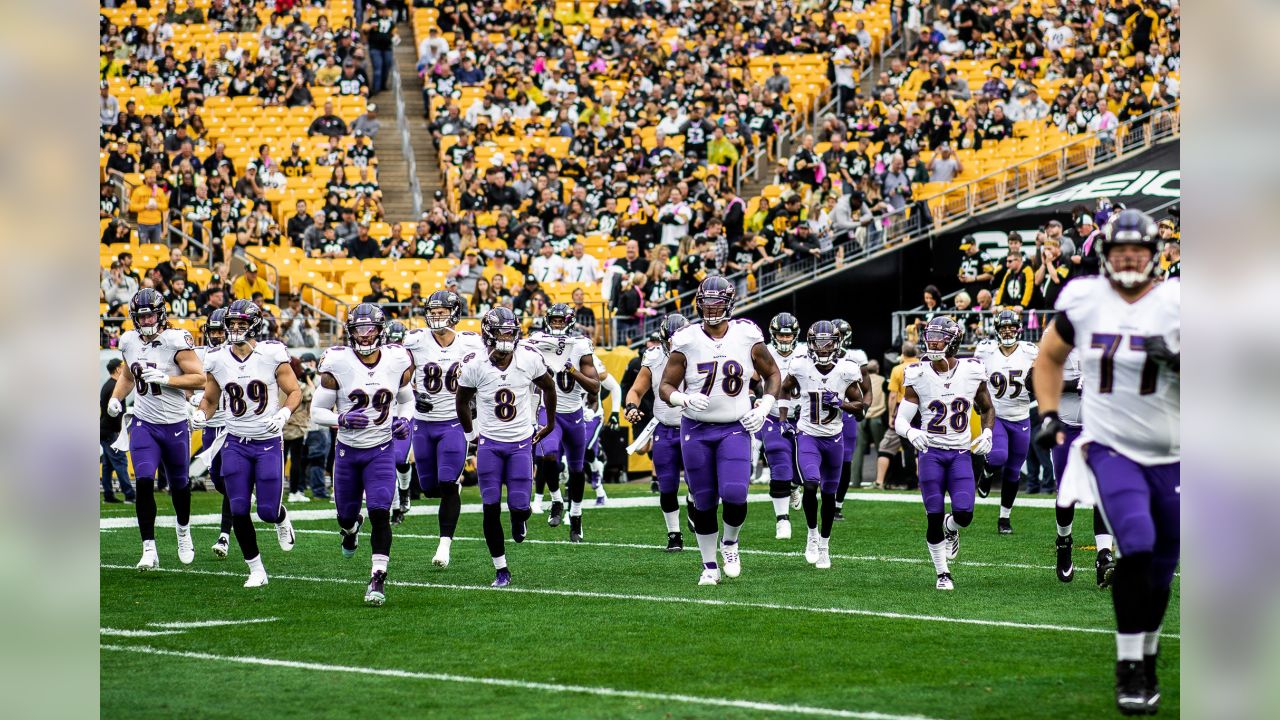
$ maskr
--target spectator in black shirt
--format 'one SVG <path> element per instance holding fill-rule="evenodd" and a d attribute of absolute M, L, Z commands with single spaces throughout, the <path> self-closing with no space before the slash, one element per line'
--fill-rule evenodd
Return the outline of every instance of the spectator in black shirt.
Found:
<path fill-rule="evenodd" d="M 373 70 L 373 83 L 370 94 L 376 94 L 385 90 L 394 62 L 393 47 L 398 41 L 398 36 L 395 30 L 396 21 L 390 6 L 384 3 L 379 6 L 376 16 L 364 25 L 363 29 L 367 34 L 367 46 Z"/>
<path fill-rule="evenodd" d="M 506 174 L 500 170 L 491 170 L 486 181 L 484 202 L 487 209 L 499 209 L 505 207 L 516 208 L 520 203 L 520 198 L 515 189 L 507 185 Z"/>
<path fill-rule="evenodd" d="M 791 258 L 797 261 L 805 257 L 811 257 L 816 258 L 820 256 L 821 252 L 817 238 L 813 233 L 809 223 L 802 220 L 791 232 L 787 241 L 788 248 L 795 254 Z"/>
<path fill-rule="evenodd" d="M 369 226 L 365 223 L 360 223 L 357 227 L 356 236 L 347 241 L 348 257 L 361 260 L 382 257 L 380 243 L 369 235 Z"/>
<path fill-rule="evenodd" d="M 100 432 L 101 460 L 101 482 L 103 493 L 103 503 L 118 503 L 122 501 L 115 496 L 113 476 L 118 477 L 121 491 L 124 496 L 124 502 L 134 502 L 134 489 L 130 481 L 128 456 L 126 452 L 112 448 L 122 429 L 123 416 L 112 417 L 107 411 L 107 405 L 120 378 L 123 361 L 119 358 L 110 358 L 106 367 L 109 377 L 100 389 Z"/>
<path fill-rule="evenodd" d="M 321 135 L 332 137 L 344 136 L 349 133 L 345 120 L 333 113 L 333 104 L 331 100 L 326 100 L 323 107 L 323 114 L 317 117 L 308 128 L 307 132 L 308 136 Z"/>
<path fill-rule="evenodd" d="M 306 201 L 298 200 L 295 206 L 295 214 L 286 222 L 286 233 L 295 247 L 304 247 L 303 235 L 316 223 L 307 210 Z"/>
<path fill-rule="evenodd" d="M 362 297 L 361 303 L 374 303 L 379 304 L 387 302 L 399 302 L 398 295 L 394 289 L 384 289 L 383 284 L 383 277 L 374 274 L 369 280 L 371 292 Z"/>

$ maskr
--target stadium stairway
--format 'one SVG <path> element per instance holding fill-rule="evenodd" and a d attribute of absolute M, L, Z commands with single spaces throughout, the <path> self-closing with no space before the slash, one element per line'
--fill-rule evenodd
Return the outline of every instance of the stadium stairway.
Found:
<path fill-rule="evenodd" d="M 423 211 L 430 209 L 433 193 L 442 187 L 437 151 L 433 144 L 423 119 L 426 113 L 422 93 L 423 82 L 416 72 L 417 55 L 412 35 L 408 34 L 395 51 L 395 57 L 400 77 L 400 86 L 405 105 L 405 116 L 409 131 L 409 137 L 417 168 L 417 175 L 422 195 Z M 418 220 L 411 213 L 394 216 L 399 221 Z M 411 235 L 411 228 L 405 228 L 406 235 Z M 387 217 L 392 217 L 389 211 Z"/>
<path fill-rule="evenodd" d="M 373 99 L 379 105 L 379 116 L 382 126 L 374 144 L 379 163 L 379 185 L 381 190 L 385 221 L 389 223 L 416 221 L 409 173 L 410 168 L 402 149 L 400 130 L 397 123 L 395 92 L 390 88 Z M 438 167 L 429 136 L 419 119 L 423 113 L 421 82 L 416 73 L 416 53 L 412 42 L 405 42 L 396 47 L 394 54 L 400 79 L 400 90 L 405 103 L 405 118 L 410 134 L 410 141 L 424 197 L 424 205 L 429 206 L 430 191 L 438 185 Z"/>

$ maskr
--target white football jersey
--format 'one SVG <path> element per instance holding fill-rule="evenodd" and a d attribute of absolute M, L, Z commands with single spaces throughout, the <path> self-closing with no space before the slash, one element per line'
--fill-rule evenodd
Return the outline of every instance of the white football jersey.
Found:
<path fill-rule="evenodd" d="M 1082 425 L 1082 415 L 1081 410 L 1082 398 L 1081 394 L 1064 390 L 1059 405 L 1059 417 L 1065 423 L 1076 426 Z M 1081 382 L 1083 378 L 1079 349 L 1074 347 L 1067 356 L 1064 367 L 1064 383 L 1071 381 Z"/>
<path fill-rule="evenodd" d="M 213 416 L 206 421 L 205 427 L 216 428 L 225 427 L 228 414 L 227 407 L 227 397 L 225 392 L 220 395 L 218 407 L 216 408 Z M 220 347 L 201 346 L 194 349 L 203 367 L 208 356 L 220 349 Z M 205 371 L 207 374 L 208 370 L 206 367 Z"/>
<path fill-rule="evenodd" d="M 1031 395 L 1026 386 L 1030 378 L 1033 365 L 1038 354 L 1038 346 L 1030 342 L 1019 342 L 1007 357 L 996 340 L 985 340 L 976 345 L 974 357 L 982 362 L 987 376 L 988 390 L 993 399 L 996 416 L 1002 419 L 1016 421 L 1027 419 L 1030 414 Z"/>
<path fill-rule="evenodd" d="M 944 449 L 968 449 L 971 443 L 970 415 L 978 389 L 986 382 L 985 371 L 982 362 L 974 358 L 958 359 L 957 365 L 948 372 L 940 374 L 927 361 L 908 366 L 904 370 L 904 385 L 914 389 L 919 399 L 920 428 L 926 432 L 929 446 Z"/>
<path fill-rule="evenodd" d="M 789 374 L 795 378 L 800 390 L 798 404 L 797 431 L 812 437 L 833 437 L 841 434 L 843 427 L 843 412 L 823 405 L 821 401 L 825 391 L 835 392 L 843 401 L 849 386 L 858 384 L 862 376 L 861 369 L 855 362 L 845 359 L 838 360 L 825 374 L 819 370 L 811 358 L 805 356 L 791 361 Z"/>
<path fill-rule="evenodd" d="M 860 368 L 864 366 L 869 362 L 868 357 L 865 351 L 860 349 L 852 348 L 844 351 L 843 358 L 856 363 Z"/>
<path fill-rule="evenodd" d="M 398 344 L 381 345 L 379 359 L 373 366 L 366 365 L 354 349 L 346 346 L 335 346 L 326 350 L 320 361 L 318 372 L 331 374 L 338 383 L 336 411 L 340 415 L 354 409 L 363 409 L 371 422 L 366 428 L 354 429 L 338 427 L 337 439 L 345 445 L 356 448 L 367 448 L 391 441 L 392 422 L 397 413 L 397 398 L 404 372 L 414 366 L 409 350 Z"/>
<path fill-rule="evenodd" d="M 681 409 L 670 405 L 661 399 L 658 389 L 661 383 L 668 361 L 668 355 L 660 346 L 647 349 L 642 358 L 642 367 L 648 368 L 651 374 L 651 383 L 654 393 L 653 408 L 653 416 L 663 425 L 673 427 L 679 427 L 681 418 Z"/>
<path fill-rule="evenodd" d="M 519 343 L 507 368 L 501 369 L 494 365 L 487 353 L 477 355 L 464 364 L 459 380 L 460 387 L 476 388 L 477 426 L 482 437 L 505 442 L 521 442 L 531 437 L 534 428 L 533 393 L 537 392 L 533 383 L 535 379 L 550 372 L 540 354 Z"/>
<path fill-rule="evenodd" d="M 593 356 L 592 342 L 587 338 L 580 336 L 554 336 L 545 332 L 534 332 L 522 343 L 539 354 L 552 374 L 557 389 L 557 413 L 566 413 L 580 410 L 583 406 L 586 392 L 564 368 L 567 362 L 575 368 L 580 368 L 581 359 L 586 356 Z"/>
<path fill-rule="evenodd" d="M 1153 465 L 1180 461 L 1180 374 L 1147 358 L 1143 343 L 1146 337 L 1161 336 L 1172 353 L 1180 352 L 1180 281 L 1164 281 L 1134 303 L 1126 302 L 1103 276 L 1074 279 L 1062 290 L 1055 307 L 1065 314 L 1074 331 L 1074 346 L 1079 348 L 1083 377 L 1082 414 L 1085 420 L 1082 438 L 1103 444 L 1138 463 Z"/>
<path fill-rule="evenodd" d="M 125 363 L 134 377 L 136 398 L 134 405 L 134 413 L 137 418 L 155 424 L 170 424 L 189 420 L 189 406 L 185 391 L 168 385 L 144 383 L 141 377 L 144 368 L 156 368 L 170 376 L 183 374 L 175 358 L 180 351 L 195 349 L 193 338 L 187 330 L 171 329 L 162 330 L 152 341 L 145 341 L 134 329 L 120 335 L 119 346 Z"/>
<path fill-rule="evenodd" d="M 766 345 L 769 352 L 778 368 L 781 378 L 785 378 L 788 374 L 789 368 L 792 362 L 806 354 L 807 346 L 803 343 L 797 342 L 793 347 L 791 354 L 785 356 L 781 354 L 777 347 L 771 343 Z M 802 404 L 801 399 L 776 402 L 770 411 L 770 417 L 775 418 L 779 417 L 779 406 L 785 402 L 789 408 L 789 417 L 796 417 L 800 411 Z"/>
<path fill-rule="evenodd" d="M 675 333 L 671 340 L 672 351 L 683 353 L 686 363 L 684 393 L 702 393 L 710 398 L 710 407 L 704 411 L 695 411 L 687 407 L 682 409 L 684 415 L 700 422 L 725 423 L 737 422 L 752 409 L 752 399 L 748 386 L 754 367 L 752 352 L 755 345 L 763 343 L 763 336 L 758 326 L 750 320 L 738 318 L 728 321 L 728 330 L 720 339 L 714 339 L 707 335 L 701 324 L 688 325 Z"/>
<path fill-rule="evenodd" d="M 240 358 L 230 344 L 210 349 L 204 360 L 203 368 L 215 381 L 221 390 L 220 406 L 226 406 L 226 431 L 237 437 L 247 439 L 268 439 L 282 436 L 282 432 L 271 432 L 267 427 L 267 422 L 281 407 L 279 386 L 276 377 L 277 370 L 281 364 L 288 364 L 290 359 L 285 345 L 277 341 L 258 341 L 246 358 Z"/>
<path fill-rule="evenodd" d="M 453 420 L 457 418 L 455 397 L 462 366 L 468 356 L 487 354 L 480 336 L 474 332 L 464 331 L 455 333 L 453 341 L 447 346 L 440 346 L 434 333 L 429 330 L 413 330 L 406 335 L 403 345 L 410 353 L 415 369 L 413 383 L 416 392 L 425 395 L 432 404 L 432 410 L 425 414 L 415 410 L 414 417 L 426 421 Z"/>

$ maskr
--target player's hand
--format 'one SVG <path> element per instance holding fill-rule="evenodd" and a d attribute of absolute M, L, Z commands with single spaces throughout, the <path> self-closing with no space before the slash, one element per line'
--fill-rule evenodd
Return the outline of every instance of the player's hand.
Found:
<path fill-rule="evenodd" d="M 607 427 L 612 430 L 616 430 L 620 429 L 619 414 L 615 409 L 609 416 Z"/>
<path fill-rule="evenodd" d="M 369 419 L 362 410 L 357 409 L 348 411 L 339 415 L 338 420 L 338 424 L 340 428 L 353 429 L 363 429 L 368 427 L 370 423 Z"/>
<path fill-rule="evenodd" d="M 415 393 L 415 410 L 420 413 L 425 414 L 430 413 L 433 408 L 433 404 L 429 400 L 427 395 L 423 394 Z"/>
<path fill-rule="evenodd" d="M 191 429 L 196 430 L 203 428 L 207 424 L 207 419 L 204 412 L 197 407 L 192 407 L 189 418 Z"/>
<path fill-rule="evenodd" d="M 538 428 L 534 435 L 533 441 L 535 444 L 539 443 L 552 433 L 553 429 L 553 423 L 549 423 Z"/>
<path fill-rule="evenodd" d="M 639 423 L 643 417 L 638 406 L 634 403 L 628 403 L 624 409 L 626 417 L 630 423 L 635 424 Z"/>
<path fill-rule="evenodd" d="M 916 428 L 911 428 L 907 434 L 907 439 L 918 452 L 924 452 L 927 448 L 927 435 L 923 430 Z"/>
<path fill-rule="evenodd" d="M 695 411 L 704 411 L 710 408 L 710 398 L 700 393 L 687 395 L 685 399 L 685 406 Z"/>
<path fill-rule="evenodd" d="M 293 412 L 287 408 L 280 408 L 267 422 L 267 428 L 273 434 L 282 432 L 285 425 Z"/>
<path fill-rule="evenodd" d="M 783 437 L 789 440 L 792 440 L 796 437 L 797 433 L 796 427 L 789 422 L 778 421 L 781 427 L 780 432 Z"/>
<path fill-rule="evenodd" d="M 972 441 L 970 448 L 974 454 L 986 456 L 991 451 L 993 443 L 992 433 L 990 429 L 984 429 L 978 437 Z"/>
<path fill-rule="evenodd" d="M 754 434 L 760 431 L 763 427 L 768 416 L 768 409 L 762 406 L 754 408 L 741 418 L 740 423 L 749 433 Z"/>
<path fill-rule="evenodd" d="M 478 438 L 479 433 L 477 428 L 475 426 L 468 432 L 464 433 L 466 439 L 469 444 L 474 445 Z"/>
<path fill-rule="evenodd" d="M 563 371 L 569 373 L 570 375 L 574 374 L 575 370 L 577 369 L 572 362 L 566 361 L 564 364 Z"/>
<path fill-rule="evenodd" d="M 150 384 L 169 385 L 170 381 L 170 376 L 157 368 L 148 367 L 143 369 L 141 376 L 142 381 Z"/>
<path fill-rule="evenodd" d="M 1158 363 L 1176 370 L 1180 370 L 1180 354 L 1172 352 L 1168 346 L 1163 336 L 1156 335 L 1144 337 L 1144 348 L 1149 358 Z"/>
<path fill-rule="evenodd" d="M 204 396 L 204 390 L 198 390 L 192 394 L 188 401 L 192 407 L 199 407 L 200 404 Z"/>
<path fill-rule="evenodd" d="M 822 393 L 821 402 L 825 406 L 840 410 L 843 410 L 843 404 L 839 394 L 833 391 L 827 390 Z"/>
<path fill-rule="evenodd" d="M 1034 442 L 1042 448 L 1049 449 L 1065 441 L 1065 426 L 1056 411 L 1049 411 L 1041 414 L 1040 424 L 1035 434 Z"/>
<path fill-rule="evenodd" d="M 392 428 L 392 432 L 394 437 L 401 440 L 409 438 L 411 428 L 409 419 L 402 417 L 397 417 L 393 419 Z"/>
<path fill-rule="evenodd" d="M 107 414 L 112 417 L 117 417 L 121 415 L 124 409 L 123 405 L 120 399 L 113 397 L 109 399 L 107 406 Z"/>

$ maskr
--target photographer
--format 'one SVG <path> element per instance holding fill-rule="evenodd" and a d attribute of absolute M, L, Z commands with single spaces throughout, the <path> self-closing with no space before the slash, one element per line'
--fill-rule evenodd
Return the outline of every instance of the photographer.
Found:
<path fill-rule="evenodd" d="M 306 462 L 305 479 L 312 492 L 312 498 L 329 500 L 325 482 L 326 467 L 331 441 L 329 429 L 316 425 L 309 417 L 309 403 L 298 407 L 308 407 L 308 422 L 304 439 L 306 454 Z M 298 357 L 303 371 L 303 379 L 299 381 L 305 396 L 314 393 L 315 388 L 318 362 L 317 358 L 313 353 L 307 352 Z"/>
<path fill-rule="evenodd" d="M 318 324 L 318 319 L 310 308 L 303 307 L 298 293 L 293 293 L 287 296 L 287 306 L 281 309 L 279 325 L 281 337 L 288 347 L 315 347 L 319 345 Z"/>

